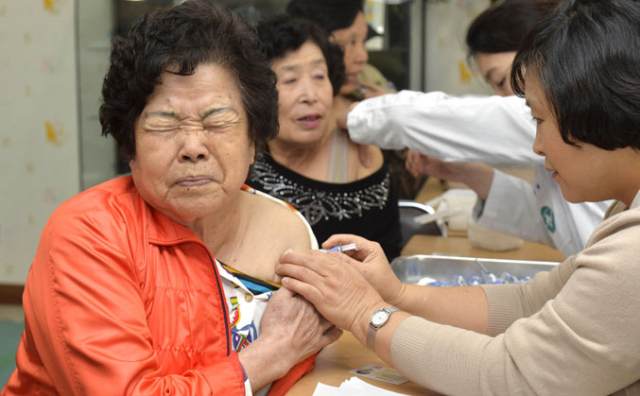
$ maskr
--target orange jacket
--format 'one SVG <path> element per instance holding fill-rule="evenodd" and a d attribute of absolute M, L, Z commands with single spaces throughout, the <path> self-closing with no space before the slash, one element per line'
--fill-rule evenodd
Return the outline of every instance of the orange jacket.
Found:
<path fill-rule="evenodd" d="M 42 233 L 39 246 L 27 279 L 23 301 L 25 312 L 25 329 L 16 354 L 16 368 L 1 395 L 63 394 L 68 395 L 147 395 L 151 394 L 202 395 L 245 395 L 242 367 L 235 352 L 231 349 L 228 314 L 220 279 L 210 251 L 192 231 L 151 208 L 138 193 L 130 177 L 122 177 L 94 187 L 63 203 L 51 216 Z M 271 394 L 282 394 L 313 366 L 313 356 L 297 366 L 285 377 L 273 384 Z"/>

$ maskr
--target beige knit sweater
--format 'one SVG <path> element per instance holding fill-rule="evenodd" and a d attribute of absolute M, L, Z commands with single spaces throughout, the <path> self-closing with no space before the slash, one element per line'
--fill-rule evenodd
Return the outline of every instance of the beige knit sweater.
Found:
<path fill-rule="evenodd" d="M 619 201 L 610 208 L 603 223 L 597 227 L 583 251 L 567 259 L 551 271 L 538 274 L 533 280 L 522 285 L 493 285 L 484 287 L 489 303 L 489 336 L 449 326 L 441 325 L 416 317 L 411 317 L 402 322 L 393 336 L 391 350 L 394 366 L 405 376 L 426 387 L 445 394 L 458 395 L 609 395 L 640 395 L 640 191 L 628 211 Z"/>

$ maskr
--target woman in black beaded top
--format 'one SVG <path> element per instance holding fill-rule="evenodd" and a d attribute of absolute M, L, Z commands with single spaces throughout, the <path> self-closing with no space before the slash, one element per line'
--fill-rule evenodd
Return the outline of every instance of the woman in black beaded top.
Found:
<path fill-rule="evenodd" d="M 350 233 L 364 236 L 381 244 L 389 260 L 400 255 L 401 240 L 397 196 L 392 184 L 389 171 L 384 165 L 381 151 L 377 147 L 369 146 L 369 164 L 360 163 L 358 146 L 349 140 L 345 132 L 338 129 L 331 115 L 333 100 L 344 80 L 344 70 L 341 48 L 329 42 L 327 33 L 309 21 L 288 16 L 281 16 L 259 24 L 258 32 L 278 81 L 280 130 L 276 138 L 268 143 L 268 152 L 257 157 L 247 184 L 290 203 L 306 217 L 320 244 L 335 233 Z"/>

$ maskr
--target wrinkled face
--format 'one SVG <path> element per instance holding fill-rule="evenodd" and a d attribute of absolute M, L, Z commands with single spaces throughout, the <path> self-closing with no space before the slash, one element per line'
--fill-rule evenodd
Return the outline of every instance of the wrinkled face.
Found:
<path fill-rule="evenodd" d="M 514 95 L 510 81 L 510 76 L 512 64 L 516 54 L 515 52 L 487 53 L 479 52 L 475 56 L 480 71 L 484 79 L 492 88 L 496 95 L 503 96 L 507 96 Z"/>
<path fill-rule="evenodd" d="M 224 68 L 215 64 L 205 64 L 197 67 L 193 75 L 183 76 L 165 72 L 135 124 L 136 155 L 130 164 L 135 185 L 146 202 L 171 218 L 185 225 L 204 217 L 228 209 L 228 205 L 234 201 L 247 175 L 249 167 L 254 158 L 254 146 L 248 136 L 248 123 L 235 77 Z"/>
<path fill-rule="evenodd" d="M 578 147 L 565 143 L 562 137 L 556 120 L 542 88 L 534 72 L 527 72 L 525 78 L 525 95 L 527 103 L 531 109 L 532 115 L 537 124 L 536 137 L 533 148 L 537 154 L 545 157 L 545 168 L 552 173 L 553 178 L 561 188 L 564 197 L 570 202 L 600 201 L 624 196 L 619 187 L 630 185 L 622 180 L 628 172 L 629 163 L 625 163 L 625 156 L 632 148 L 608 151 L 587 143 L 577 142 Z"/>
<path fill-rule="evenodd" d="M 302 147 L 315 144 L 321 139 L 328 130 L 328 116 L 331 109 L 333 98 L 333 90 L 329 79 L 326 61 L 320 48 L 314 42 L 308 41 L 297 50 L 287 53 L 284 57 L 276 59 L 272 62 L 272 68 L 277 77 L 277 87 L 279 95 L 279 115 L 280 129 L 278 135 L 272 143 L 277 144 Z"/>
<path fill-rule="evenodd" d="M 339 29 L 332 31 L 332 35 L 344 51 L 344 59 L 346 79 L 340 90 L 340 95 L 346 95 L 355 91 L 357 87 L 357 76 L 363 69 L 364 64 L 368 61 L 368 52 L 365 46 L 365 42 L 367 38 L 368 28 L 363 12 L 359 12 L 351 26 L 343 29 Z"/>

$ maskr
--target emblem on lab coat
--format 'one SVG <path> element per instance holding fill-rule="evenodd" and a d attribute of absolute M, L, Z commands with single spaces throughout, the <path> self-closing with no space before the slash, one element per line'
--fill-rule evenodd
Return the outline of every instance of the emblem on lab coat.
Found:
<path fill-rule="evenodd" d="M 554 233 L 556 229 L 555 221 L 554 219 L 554 215 L 552 209 L 547 206 L 543 206 L 541 209 L 541 213 L 542 219 L 549 232 Z"/>

